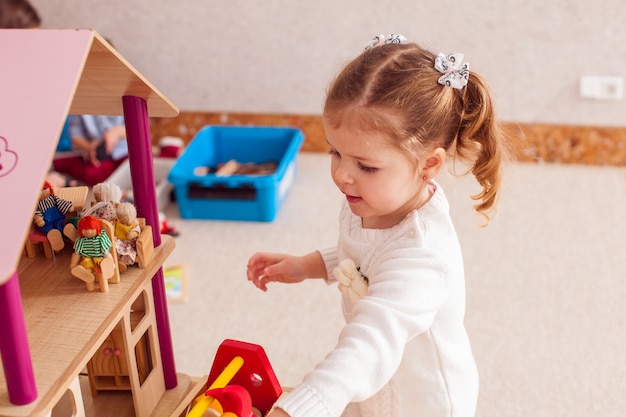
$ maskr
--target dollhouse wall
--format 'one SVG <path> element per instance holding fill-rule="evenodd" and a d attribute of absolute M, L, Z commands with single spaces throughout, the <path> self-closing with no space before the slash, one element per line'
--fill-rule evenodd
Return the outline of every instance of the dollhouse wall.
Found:
<path fill-rule="evenodd" d="M 3 63 L 0 67 L 0 190 L 4 201 L 0 208 L 0 351 L 4 371 L 0 376 L 0 410 L 6 410 L 7 396 L 12 404 L 25 405 L 37 400 L 39 394 L 46 398 L 44 408 L 54 395 L 49 392 L 37 393 L 33 373 L 17 269 L 23 250 L 24 239 L 31 225 L 33 213 L 45 175 L 50 165 L 57 141 L 67 114 L 123 114 L 125 118 L 132 178 L 152 179 L 153 173 L 148 117 L 175 117 L 179 110 L 125 61 L 97 32 L 90 30 L 20 30 L 0 29 L 0 49 Z M 154 295 L 156 323 L 167 388 L 176 387 L 176 380 L 162 274 L 159 262 L 150 274 Z M 157 224 L 155 189 L 144 188 L 136 197 L 138 212 L 150 225 Z M 160 244 L 160 235 L 153 233 L 155 247 Z M 73 362 L 89 359 L 82 356 L 68 359 Z M 64 389 L 56 383 L 54 389 Z"/>
<path fill-rule="evenodd" d="M 23 248 L 24 239 L 31 223 L 35 206 L 59 136 L 92 39 L 91 32 L 59 31 L 53 36 L 43 38 L 34 31 L 5 30 L 0 34 L 0 49 L 3 63 L 0 67 L 0 88 L 2 98 L 0 102 L 0 181 L 0 193 L 6 203 L 0 206 L 0 283 L 5 282 L 14 271 Z"/>

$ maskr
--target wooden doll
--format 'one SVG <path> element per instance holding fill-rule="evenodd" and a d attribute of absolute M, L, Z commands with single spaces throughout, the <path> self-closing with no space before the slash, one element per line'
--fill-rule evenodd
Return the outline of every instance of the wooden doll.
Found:
<path fill-rule="evenodd" d="M 115 241 L 120 272 L 124 272 L 127 268 L 135 263 L 137 253 L 136 242 L 141 232 L 140 226 L 137 221 L 137 214 L 135 206 L 128 202 L 123 202 L 118 205 L 116 212 L 118 216 L 114 223 L 114 229 Z"/>
<path fill-rule="evenodd" d="M 82 215 L 92 215 L 112 222 L 117 218 L 116 209 L 122 198 L 122 190 L 118 185 L 110 182 L 103 182 L 95 185 L 93 188 L 93 196 L 95 200 L 91 208 L 87 209 Z"/>
<path fill-rule="evenodd" d="M 62 231 L 66 223 L 66 214 L 74 209 L 72 202 L 59 197 L 54 193 L 54 189 L 50 183 L 46 181 L 43 186 L 41 192 L 40 197 L 35 210 L 33 220 L 37 229 L 46 235 L 53 250 L 58 251 L 64 248 L 65 244 L 63 238 Z"/>
<path fill-rule="evenodd" d="M 94 216 L 84 216 L 78 222 L 78 236 L 74 243 L 74 253 L 71 258 L 70 267 L 72 275 L 84 281 L 89 292 L 95 289 L 95 280 L 98 279 L 100 286 L 102 292 L 108 291 L 108 278 L 114 275 L 115 262 L 110 252 L 112 245 L 111 240 L 102 227 L 102 221 L 98 218 Z"/>
<path fill-rule="evenodd" d="M 104 182 L 95 185 L 92 190 L 95 201 L 93 202 L 91 207 L 82 211 L 79 215 L 82 217 L 90 215 L 106 220 L 113 223 L 117 217 L 116 212 L 117 205 L 120 203 L 122 192 L 121 188 L 116 184 L 109 182 Z M 68 223 L 63 229 L 63 234 L 73 241 L 77 238 L 76 224 L 76 219 L 73 223 Z"/>

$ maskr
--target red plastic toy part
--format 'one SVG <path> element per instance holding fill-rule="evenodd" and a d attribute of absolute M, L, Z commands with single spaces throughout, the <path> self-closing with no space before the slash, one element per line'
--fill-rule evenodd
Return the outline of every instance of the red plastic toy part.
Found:
<path fill-rule="evenodd" d="M 237 385 L 230 385 L 224 388 L 209 390 L 204 394 L 213 398 L 219 402 L 224 413 L 232 413 L 238 417 L 254 417 L 252 410 L 252 404 L 250 395 L 244 387 Z"/>
<path fill-rule="evenodd" d="M 222 372 L 236 356 L 243 358 L 243 364 L 227 385 L 238 385 L 244 388 L 250 394 L 252 405 L 265 415 L 271 408 L 281 394 L 282 390 L 268 358 L 263 348 L 258 345 L 226 338 L 218 348 L 208 379 L 209 387 L 214 380 L 218 378 Z"/>

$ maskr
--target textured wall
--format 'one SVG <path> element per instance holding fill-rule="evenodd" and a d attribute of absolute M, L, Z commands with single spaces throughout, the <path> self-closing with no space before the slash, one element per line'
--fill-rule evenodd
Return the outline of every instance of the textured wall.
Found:
<path fill-rule="evenodd" d="M 93 28 L 111 40 L 124 56 L 178 106 L 188 111 L 319 114 L 326 85 L 343 62 L 359 52 L 372 35 L 379 33 L 401 33 L 437 52 L 463 52 L 473 68 L 486 76 L 494 90 L 501 120 L 539 123 L 626 126 L 626 101 L 597 101 L 578 97 L 578 82 L 581 75 L 626 75 L 626 3 L 622 0 L 476 0 L 469 2 L 454 0 L 377 0 L 299 0 L 181 0 L 176 2 L 167 0 L 32 0 L 42 15 L 45 28 Z"/>

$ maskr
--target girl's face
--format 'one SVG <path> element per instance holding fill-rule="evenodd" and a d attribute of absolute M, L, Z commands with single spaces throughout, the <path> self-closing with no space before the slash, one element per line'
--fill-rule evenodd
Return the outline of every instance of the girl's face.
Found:
<path fill-rule="evenodd" d="M 430 197 L 420 171 L 413 162 L 384 136 L 376 132 L 357 132 L 347 127 L 332 128 L 326 124 L 325 128 L 331 156 L 331 174 L 334 182 L 342 193 L 344 193 L 353 213 L 362 218 L 363 227 L 380 229 L 390 227 L 399 223 L 410 211 L 423 205 Z"/>

